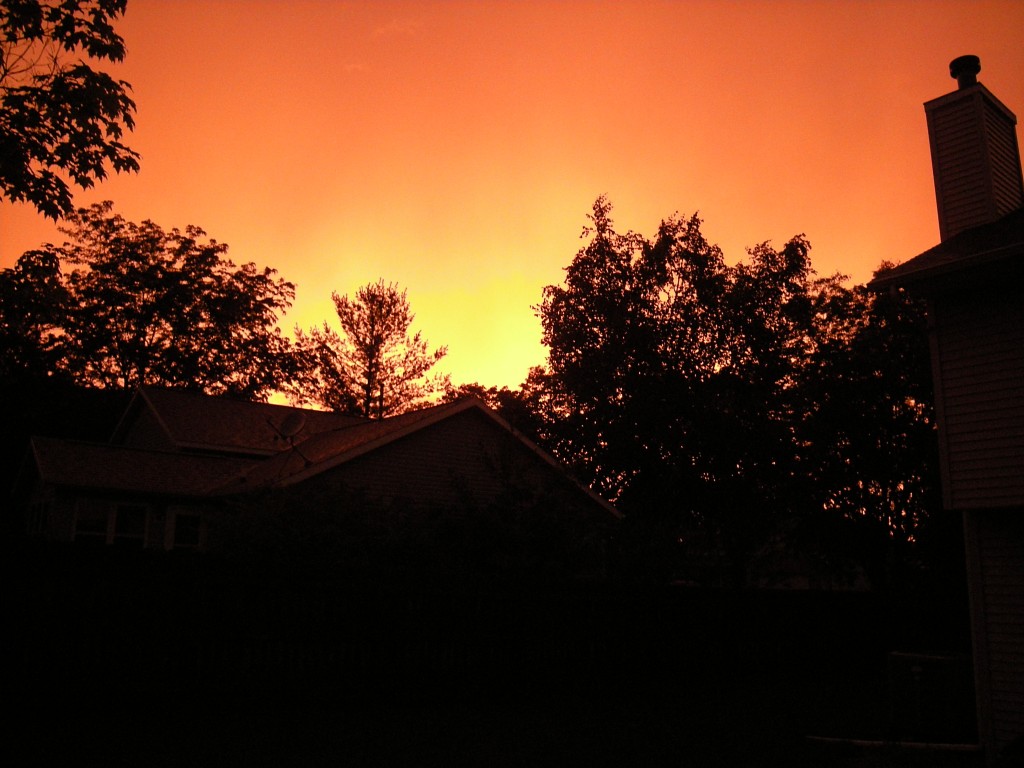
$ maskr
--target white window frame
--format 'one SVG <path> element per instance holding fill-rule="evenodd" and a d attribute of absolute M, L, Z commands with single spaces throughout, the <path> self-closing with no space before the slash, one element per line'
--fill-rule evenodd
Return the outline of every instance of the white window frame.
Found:
<path fill-rule="evenodd" d="M 77 542 L 108 545 L 112 535 L 112 517 L 111 512 L 112 504 L 108 499 L 87 498 L 77 498 L 75 505 L 75 515 L 73 533 L 73 540 Z M 85 530 L 80 527 L 84 519 L 96 523 L 94 531 L 91 527 Z M 99 523 L 101 516 L 104 521 L 101 532 Z"/>
<path fill-rule="evenodd" d="M 152 505 L 142 502 L 117 501 L 107 498 L 90 498 L 86 497 L 76 500 L 73 540 L 79 542 L 101 543 L 108 546 L 139 543 L 139 548 L 147 548 L 149 541 L 149 532 L 153 515 Z M 143 513 L 142 532 L 126 534 L 117 524 L 122 514 L 130 510 Z M 80 521 L 84 518 L 83 510 L 93 517 L 93 521 L 98 523 L 101 514 L 105 516 L 104 532 L 100 533 L 98 524 L 95 530 L 80 530 Z"/>
<path fill-rule="evenodd" d="M 194 508 L 182 506 L 173 506 L 168 509 L 168 525 L 166 534 L 167 548 L 173 550 L 196 551 L 202 549 L 203 539 L 203 516 L 200 510 Z M 194 519 L 196 527 L 196 536 L 194 544 L 180 544 L 178 540 L 178 518 L 187 518 Z"/>
<path fill-rule="evenodd" d="M 129 502 L 119 502 L 112 505 L 112 520 L 110 526 L 110 538 L 108 543 L 122 546 L 129 545 L 133 547 L 137 541 L 139 549 L 146 548 L 148 540 L 148 533 L 151 514 L 151 509 L 149 504 Z M 119 525 L 122 519 L 122 515 L 129 513 L 142 513 L 142 527 L 141 532 L 131 532 L 127 533 Z"/>

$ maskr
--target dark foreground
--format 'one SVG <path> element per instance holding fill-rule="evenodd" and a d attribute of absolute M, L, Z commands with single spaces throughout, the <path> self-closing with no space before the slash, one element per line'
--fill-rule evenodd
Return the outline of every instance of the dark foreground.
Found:
<path fill-rule="evenodd" d="M 63 552 L 30 552 L 5 582 L 4 697 L 7 707 L 3 763 L 18 766 L 751 766 L 977 766 L 976 752 L 892 747 L 895 741 L 970 743 L 974 741 L 965 636 L 958 606 L 942 596 L 730 591 L 658 587 L 412 584 L 348 578 L 327 583 L 242 572 L 200 560 L 89 556 Z"/>

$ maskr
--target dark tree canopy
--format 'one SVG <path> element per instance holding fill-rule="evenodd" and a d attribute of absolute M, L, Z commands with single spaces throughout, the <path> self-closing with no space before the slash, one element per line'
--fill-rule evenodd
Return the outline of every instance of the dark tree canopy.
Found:
<path fill-rule="evenodd" d="M 60 327 L 66 316 L 70 298 L 63 281 L 59 258 L 54 252 L 35 250 L 24 253 L 12 268 L 0 271 L 0 347 L 5 351 L 0 357 L 0 378 L 17 378 L 37 373 L 41 375 L 55 372 L 57 368 L 56 350 L 60 342 Z"/>
<path fill-rule="evenodd" d="M 643 474 L 641 483 L 650 485 L 687 443 L 688 409 L 696 403 L 697 390 L 729 359 L 728 330 L 723 321 L 727 271 L 720 250 L 701 237 L 698 218 L 667 220 L 653 243 L 632 232 L 621 234 L 614 230 L 610 203 L 602 197 L 595 204 L 590 226 L 583 234 L 591 239 L 566 270 L 565 286 L 547 286 L 539 311 L 543 329 L 543 342 L 548 348 L 553 436 L 565 455 L 608 496 L 620 503 L 637 488 L 636 476 Z"/>
<path fill-rule="evenodd" d="M 899 297 L 884 297 L 844 286 L 842 276 L 815 277 L 806 238 L 797 235 L 778 250 L 766 242 L 749 249 L 746 260 L 727 266 L 720 249 L 702 237 L 698 216 L 664 220 L 653 239 L 614 230 L 609 201 L 598 198 L 583 236 L 589 240 L 566 269 L 565 284 L 547 287 L 538 310 L 549 355 L 547 370 L 535 372 L 528 402 L 537 409 L 538 437 L 587 481 L 647 529 L 647 536 L 680 554 L 689 541 L 739 573 L 771 542 L 786 539 L 828 561 L 826 539 L 842 541 L 834 531 L 872 528 L 878 537 L 911 543 L 934 498 L 934 463 L 928 448 L 932 430 L 930 384 L 921 308 Z"/>
<path fill-rule="evenodd" d="M 415 316 L 411 311 L 405 290 L 399 291 L 396 285 L 380 281 L 359 288 L 354 297 L 332 294 L 342 333 L 338 334 L 327 323 L 310 329 L 307 333 L 296 327 L 296 344 L 301 356 L 304 372 L 301 383 L 290 391 L 297 402 L 311 402 L 333 410 L 377 418 L 408 410 L 432 395 L 442 392 L 447 384 L 447 377 L 429 376 L 429 370 L 448 353 L 444 345 L 430 353 L 427 342 L 419 332 L 409 334 Z"/>
<path fill-rule="evenodd" d="M 204 231 L 194 226 L 166 231 L 150 220 L 137 225 L 112 212 L 109 201 L 74 213 L 63 231 L 70 239 L 60 249 L 50 246 L 24 254 L 14 268 L 0 273 L 0 326 L 5 336 L 21 337 L 24 350 L 8 366 L 19 366 L 25 375 L 68 377 L 78 383 L 101 388 L 131 388 L 143 384 L 179 386 L 258 399 L 281 387 L 293 369 L 291 346 L 277 326 L 278 315 L 291 305 L 295 286 L 250 263 L 237 266 L 226 257 L 228 245 L 205 239 Z M 62 274 L 61 264 L 72 269 Z"/>
<path fill-rule="evenodd" d="M 871 536 L 886 543 L 878 554 L 889 562 L 876 563 L 877 569 L 885 569 L 913 555 L 908 548 L 929 542 L 951 516 L 942 509 L 938 474 L 939 460 L 925 310 L 921 299 L 911 299 L 904 291 L 875 293 L 862 286 L 835 289 L 818 295 L 815 310 L 823 320 L 802 384 L 808 412 L 802 433 L 816 478 L 824 489 L 822 509 L 855 525 L 845 527 L 854 537 Z"/>
<path fill-rule="evenodd" d="M 125 132 L 133 130 L 135 105 L 129 95 L 130 85 L 93 68 L 86 59 L 120 63 L 126 54 L 124 40 L 114 31 L 113 22 L 124 13 L 127 0 L 5 0 L 0 6 L 0 194 L 12 201 L 26 201 L 46 216 L 56 220 L 74 212 L 68 180 L 85 189 L 106 177 L 108 165 L 118 172 L 139 170 L 139 155 L 121 142 Z"/>

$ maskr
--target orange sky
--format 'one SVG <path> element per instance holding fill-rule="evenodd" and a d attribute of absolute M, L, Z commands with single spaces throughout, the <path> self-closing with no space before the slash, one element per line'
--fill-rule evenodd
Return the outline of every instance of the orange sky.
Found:
<path fill-rule="evenodd" d="M 456 381 L 515 386 L 544 358 L 534 306 L 581 246 L 580 232 L 595 197 L 608 194 L 617 226 L 651 236 L 662 217 L 700 211 L 706 236 L 736 262 L 756 242 L 807 234 L 819 273 L 843 272 L 863 283 L 882 259 L 906 260 L 939 240 L 922 102 L 956 88 L 946 66 L 953 57 L 971 52 L 982 57 L 981 81 L 1015 112 L 1024 113 L 1024 2 L 569 2 L 333 2 L 329 0 L 132 0 L 119 27 L 129 55 L 116 74 L 133 85 L 138 126 L 127 142 L 143 156 L 140 174 L 114 177 L 75 198 L 79 206 L 108 198 L 131 221 L 151 219 L 166 228 L 196 224 L 229 247 L 232 260 L 273 267 L 298 286 L 296 303 L 283 322 L 285 329 L 336 320 L 330 298 L 382 277 L 406 287 L 419 329 L 432 345 L 448 344 L 449 354 L 439 367 Z M 61 238 L 52 225 L 26 206 L 1 202 L 0 267 L 10 266 L 24 250 Z"/>

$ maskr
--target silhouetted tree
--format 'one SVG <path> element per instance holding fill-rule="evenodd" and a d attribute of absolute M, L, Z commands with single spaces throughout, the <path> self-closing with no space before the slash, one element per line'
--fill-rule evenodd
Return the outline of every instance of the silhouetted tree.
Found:
<path fill-rule="evenodd" d="M 258 270 L 253 263 L 237 266 L 226 257 L 227 245 L 208 239 L 198 226 L 166 231 L 150 220 L 137 225 L 114 213 L 110 201 L 74 213 L 63 232 L 71 239 L 61 247 L 46 246 L 23 256 L 14 269 L 0 273 L 4 304 L 1 315 L 4 335 L 22 333 L 21 365 L 36 375 L 65 375 L 77 383 L 102 388 L 131 388 L 143 384 L 179 386 L 258 399 L 281 387 L 294 368 L 291 347 L 276 325 L 279 313 L 287 309 L 294 296 L 294 285 L 276 277 L 273 269 Z M 62 275 L 61 263 L 74 268 Z"/>
<path fill-rule="evenodd" d="M 125 56 L 125 42 L 113 29 L 113 22 L 124 13 L 127 0 L 7 0 L 0 5 L 0 194 L 13 201 L 28 201 L 41 213 L 56 220 L 73 212 L 72 197 L 66 177 L 83 189 L 106 177 L 108 163 L 116 172 L 139 170 L 139 155 L 120 141 L 125 131 L 133 130 L 135 105 L 129 94 L 131 86 L 89 66 L 85 58 L 119 63 Z"/>
<path fill-rule="evenodd" d="M 543 410 L 531 401 L 531 395 L 535 390 L 531 383 L 533 376 L 544 374 L 541 368 L 532 368 L 527 378 L 518 389 L 511 389 L 507 387 L 485 386 L 476 382 L 454 386 L 449 384 L 444 393 L 443 400 L 448 403 L 469 396 L 478 398 L 505 419 L 511 427 L 532 440 L 536 440 L 541 428 L 539 417 Z"/>
<path fill-rule="evenodd" d="M 777 250 L 766 242 L 749 249 L 747 259 L 730 268 L 719 250 L 702 236 L 698 216 L 663 221 L 654 240 L 614 231 L 609 201 L 598 198 L 584 236 L 590 239 L 566 270 L 565 285 L 548 286 L 538 310 L 549 355 L 547 371 L 536 373 L 529 401 L 538 410 L 538 438 L 628 514 L 648 562 L 656 563 L 661 552 L 666 570 L 676 566 L 686 542 L 696 542 L 708 561 L 733 570 L 726 577 L 742 581 L 750 557 L 769 542 L 800 540 L 804 554 L 827 549 L 847 532 L 846 522 L 865 517 L 879 523 L 881 531 L 906 538 L 929 502 L 929 480 L 913 467 L 923 464 L 930 405 L 919 313 L 907 304 L 887 308 L 887 300 L 844 287 L 842 276 L 814 277 L 808 240 L 798 235 Z M 888 441 L 887 460 L 867 455 L 867 447 Z M 875 387 L 838 395 L 860 381 L 875 383 Z M 898 446 L 912 446 L 897 459 Z"/>
<path fill-rule="evenodd" d="M 296 327 L 296 342 L 305 372 L 298 384 L 288 390 L 296 402 L 311 402 L 333 410 L 353 413 L 371 418 L 379 418 L 410 409 L 431 395 L 442 392 L 448 383 L 447 377 L 429 376 L 429 371 L 448 352 L 444 345 L 430 353 L 427 342 L 418 331 L 410 336 L 409 330 L 415 316 L 411 311 L 405 290 L 399 291 L 396 285 L 380 281 L 359 288 L 354 297 L 332 294 L 342 333 L 338 334 L 325 322 L 321 328 L 313 327 L 307 333 Z"/>
<path fill-rule="evenodd" d="M 24 253 L 12 268 L 0 270 L 0 347 L 5 351 L 0 357 L 0 378 L 7 380 L 16 379 L 37 379 L 52 375 L 58 370 L 58 348 L 61 342 L 60 330 L 69 310 L 70 296 L 63 282 L 58 256 L 51 252 L 35 250 Z"/>
<path fill-rule="evenodd" d="M 806 518 L 813 538 L 825 537 L 833 551 L 848 553 L 859 546 L 862 560 L 869 541 L 875 558 L 871 565 L 876 581 L 899 576 L 891 571 L 922 555 L 927 559 L 942 559 L 944 554 L 913 553 L 924 541 L 926 550 L 937 536 L 947 537 L 944 520 L 952 516 L 930 514 L 941 509 L 937 440 L 925 307 L 902 291 L 877 294 L 860 285 L 849 289 L 835 284 L 816 297 L 815 313 L 822 319 L 802 384 L 808 414 L 801 426 L 802 452 L 824 514 Z"/>
<path fill-rule="evenodd" d="M 622 503 L 642 485 L 652 489 L 663 482 L 675 487 L 677 479 L 664 476 L 687 441 L 689 413 L 695 403 L 695 390 L 728 361 L 728 333 L 723 320 L 727 271 L 720 250 L 702 238 L 698 217 L 665 221 L 654 244 L 634 233 L 620 234 L 614 230 L 610 203 L 602 197 L 595 203 L 590 226 L 583 234 L 591 239 L 566 269 L 565 286 L 547 286 L 539 311 L 549 356 L 549 373 L 544 379 L 550 432 L 559 453 L 613 500 Z"/>

